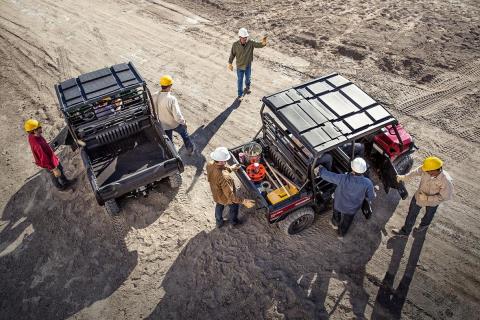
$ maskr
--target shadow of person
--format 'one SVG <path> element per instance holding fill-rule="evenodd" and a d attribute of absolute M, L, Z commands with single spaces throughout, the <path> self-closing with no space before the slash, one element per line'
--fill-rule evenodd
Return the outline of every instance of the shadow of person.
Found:
<path fill-rule="evenodd" d="M 344 295 L 348 292 L 352 312 L 356 319 L 364 319 L 366 306 L 368 302 L 368 295 L 363 285 L 366 273 L 366 266 L 380 245 L 385 225 L 395 210 L 400 199 L 398 193 L 394 192 L 387 194 L 381 192 L 377 193 L 377 198 L 373 203 L 372 208 L 374 213 L 370 220 L 366 221 L 361 213 L 357 213 L 350 230 L 342 241 L 325 246 L 322 254 L 324 260 L 315 274 L 315 280 L 311 280 L 313 284 L 309 298 L 315 304 L 314 319 L 329 319 L 340 305 Z M 331 286 L 342 287 L 342 292 L 335 298 L 336 302 L 327 301 L 329 291 Z M 319 218 L 327 223 L 331 216 L 331 210 Z M 331 279 L 336 279 L 332 285 Z"/>
<path fill-rule="evenodd" d="M 328 223 L 331 213 L 320 215 L 314 225 L 298 235 L 290 236 L 268 223 L 262 215 L 247 214 L 247 221 L 238 228 L 225 227 L 208 232 L 202 231 L 189 241 L 170 268 L 162 281 L 163 297 L 147 319 L 230 319 L 234 314 L 236 319 L 321 319 L 330 317 L 343 302 L 342 297 L 348 294 L 353 314 L 363 319 L 368 297 L 363 285 L 366 266 L 381 242 L 381 231 L 393 212 L 399 200 L 399 195 L 381 195 L 378 202 L 374 204 L 374 216 L 366 222 L 361 214 L 357 215 L 351 229 L 343 241 L 339 241 Z M 245 216 L 245 212 L 242 208 L 240 215 Z M 348 307 L 341 306 L 342 313 Z"/>
<path fill-rule="evenodd" d="M 394 237 L 388 240 L 389 244 L 393 249 L 392 258 L 388 269 L 380 286 L 372 312 L 372 319 L 400 319 L 402 310 L 408 293 L 409 287 L 414 275 L 424 243 L 427 229 L 422 231 L 413 233 L 414 239 L 404 274 L 397 288 L 394 290 L 394 282 L 397 271 L 398 272 L 408 239 L 406 238 Z"/>
<path fill-rule="evenodd" d="M 61 192 L 52 187 L 47 173 L 43 172 L 29 180 L 10 198 L 3 211 L 1 219 L 3 225 L 0 230 L 0 287 L 0 319 L 64 319 L 102 299 L 111 295 L 127 278 L 137 264 L 137 252 L 123 250 L 113 229 L 111 220 L 96 203 L 91 188 L 81 167 L 81 160 L 77 157 L 62 160 L 68 177 L 78 176 L 77 183 L 69 191 Z"/>
<path fill-rule="evenodd" d="M 194 156 L 183 156 L 182 159 L 185 165 L 195 166 L 196 170 L 192 182 L 186 191 L 186 194 L 190 192 L 198 180 L 198 179 L 202 173 L 207 160 L 202 153 L 212 138 L 234 110 L 238 108 L 241 103 L 236 99 L 231 105 L 218 115 L 211 121 L 207 125 L 203 125 L 196 129 L 196 130 L 190 135 L 196 146 L 196 151 Z M 183 145 L 178 152 L 183 155 L 186 154 L 186 149 Z"/>

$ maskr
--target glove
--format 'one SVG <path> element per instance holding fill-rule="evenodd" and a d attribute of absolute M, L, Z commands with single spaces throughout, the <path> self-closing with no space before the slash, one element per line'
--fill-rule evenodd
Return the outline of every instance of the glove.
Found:
<path fill-rule="evenodd" d="M 267 36 L 264 36 L 261 41 L 261 43 L 265 46 L 267 43 Z"/>
<path fill-rule="evenodd" d="M 236 164 L 230 167 L 230 169 L 234 171 L 236 171 L 240 169 L 241 167 L 241 165 L 240 164 Z"/>
<path fill-rule="evenodd" d="M 243 205 L 247 208 L 251 208 L 255 206 L 255 201 L 250 199 L 245 199 L 242 201 L 242 205 Z"/>
<path fill-rule="evenodd" d="M 61 171 L 57 168 L 55 168 L 51 170 L 52 174 L 56 177 L 57 177 L 57 178 L 61 176 Z"/>
<path fill-rule="evenodd" d="M 405 175 L 397 175 L 396 178 L 397 182 L 400 182 L 405 181 Z"/>
<path fill-rule="evenodd" d="M 228 70 L 233 71 L 233 66 L 230 62 L 227 67 L 228 67 Z"/>
<path fill-rule="evenodd" d="M 324 168 L 324 166 L 320 164 L 319 163 L 316 167 L 316 169 L 319 175 L 321 172 Z"/>

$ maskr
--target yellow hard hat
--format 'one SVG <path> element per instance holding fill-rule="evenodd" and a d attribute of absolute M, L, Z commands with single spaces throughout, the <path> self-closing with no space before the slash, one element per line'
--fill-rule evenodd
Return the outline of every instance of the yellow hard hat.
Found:
<path fill-rule="evenodd" d="M 165 87 L 168 86 L 172 85 L 173 84 L 173 80 L 171 76 L 169 75 L 165 75 L 160 78 L 160 85 Z"/>
<path fill-rule="evenodd" d="M 41 127 L 40 121 L 32 119 L 28 119 L 24 124 L 24 128 L 26 132 L 30 132 L 40 127 Z"/>
<path fill-rule="evenodd" d="M 422 170 L 425 171 L 431 171 L 440 169 L 443 165 L 443 161 L 437 157 L 433 156 L 429 157 L 428 157 L 423 161 Z"/>

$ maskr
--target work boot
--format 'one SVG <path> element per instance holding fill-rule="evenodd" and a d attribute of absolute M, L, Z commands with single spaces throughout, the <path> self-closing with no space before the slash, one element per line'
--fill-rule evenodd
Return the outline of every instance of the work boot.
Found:
<path fill-rule="evenodd" d="M 196 150 L 196 145 L 192 143 L 192 147 L 188 149 L 187 150 L 189 154 L 190 155 L 194 155 L 194 154 Z"/>
<path fill-rule="evenodd" d="M 329 223 L 334 230 L 337 230 L 338 228 L 338 226 L 334 225 L 332 221 L 330 220 L 329 219 Z"/>
<path fill-rule="evenodd" d="M 420 225 L 413 230 L 417 233 L 419 233 L 425 231 L 430 226 L 428 225 Z"/>
<path fill-rule="evenodd" d="M 392 233 L 396 236 L 403 237 L 408 237 L 409 233 L 408 233 L 402 228 L 398 229 L 392 229 Z"/>
<path fill-rule="evenodd" d="M 247 86 L 244 91 L 244 94 L 250 94 L 251 92 L 251 91 L 249 86 Z"/>
<path fill-rule="evenodd" d="M 223 220 L 220 222 L 217 221 L 216 223 L 216 227 L 218 228 L 222 228 L 224 225 L 224 220 Z"/>
<path fill-rule="evenodd" d="M 243 220 L 239 219 L 236 220 L 232 222 L 231 221 L 231 226 L 234 227 L 234 228 L 239 226 L 243 224 L 244 222 Z"/>

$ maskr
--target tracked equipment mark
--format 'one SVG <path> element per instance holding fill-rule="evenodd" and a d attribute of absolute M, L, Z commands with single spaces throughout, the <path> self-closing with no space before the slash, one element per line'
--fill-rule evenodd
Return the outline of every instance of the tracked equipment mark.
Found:
<path fill-rule="evenodd" d="M 451 72 L 441 76 L 428 88 L 430 92 L 418 94 L 416 91 L 399 104 L 397 104 L 396 109 L 403 113 L 417 118 L 428 117 L 430 122 L 464 139 L 478 143 L 478 136 L 480 128 L 477 124 L 480 115 L 476 106 L 470 107 L 467 102 L 466 106 L 459 108 L 460 100 L 470 94 L 476 94 L 480 85 L 480 62 L 476 62 L 459 70 L 453 74 Z"/>
<path fill-rule="evenodd" d="M 464 68 L 458 71 L 455 76 L 448 79 L 439 79 L 431 89 L 433 92 L 409 99 L 404 102 L 400 103 L 397 107 L 400 111 L 411 114 L 412 112 L 414 114 L 426 108 L 437 104 L 442 101 L 459 97 L 464 94 L 469 92 L 476 91 L 480 82 L 480 62 L 477 62 L 472 65 Z"/>
<path fill-rule="evenodd" d="M 477 88 L 480 82 L 480 79 L 463 79 L 463 80 L 451 85 L 449 88 L 441 91 L 434 92 L 412 99 L 400 104 L 397 108 L 401 111 L 405 113 L 412 114 L 416 114 L 420 112 L 428 107 L 431 107 L 447 99 L 456 98 Z"/>
<path fill-rule="evenodd" d="M 57 61 L 58 67 L 60 74 L 60 78 L 63 79 L 67 79 L 71 77 L 72 77 L 72 69 L 70 61 L 68 57 L 68 53 L 66 49 L 63 47 L 57 47 L 56 50 L 57 56 L 58 54 Z"/>

